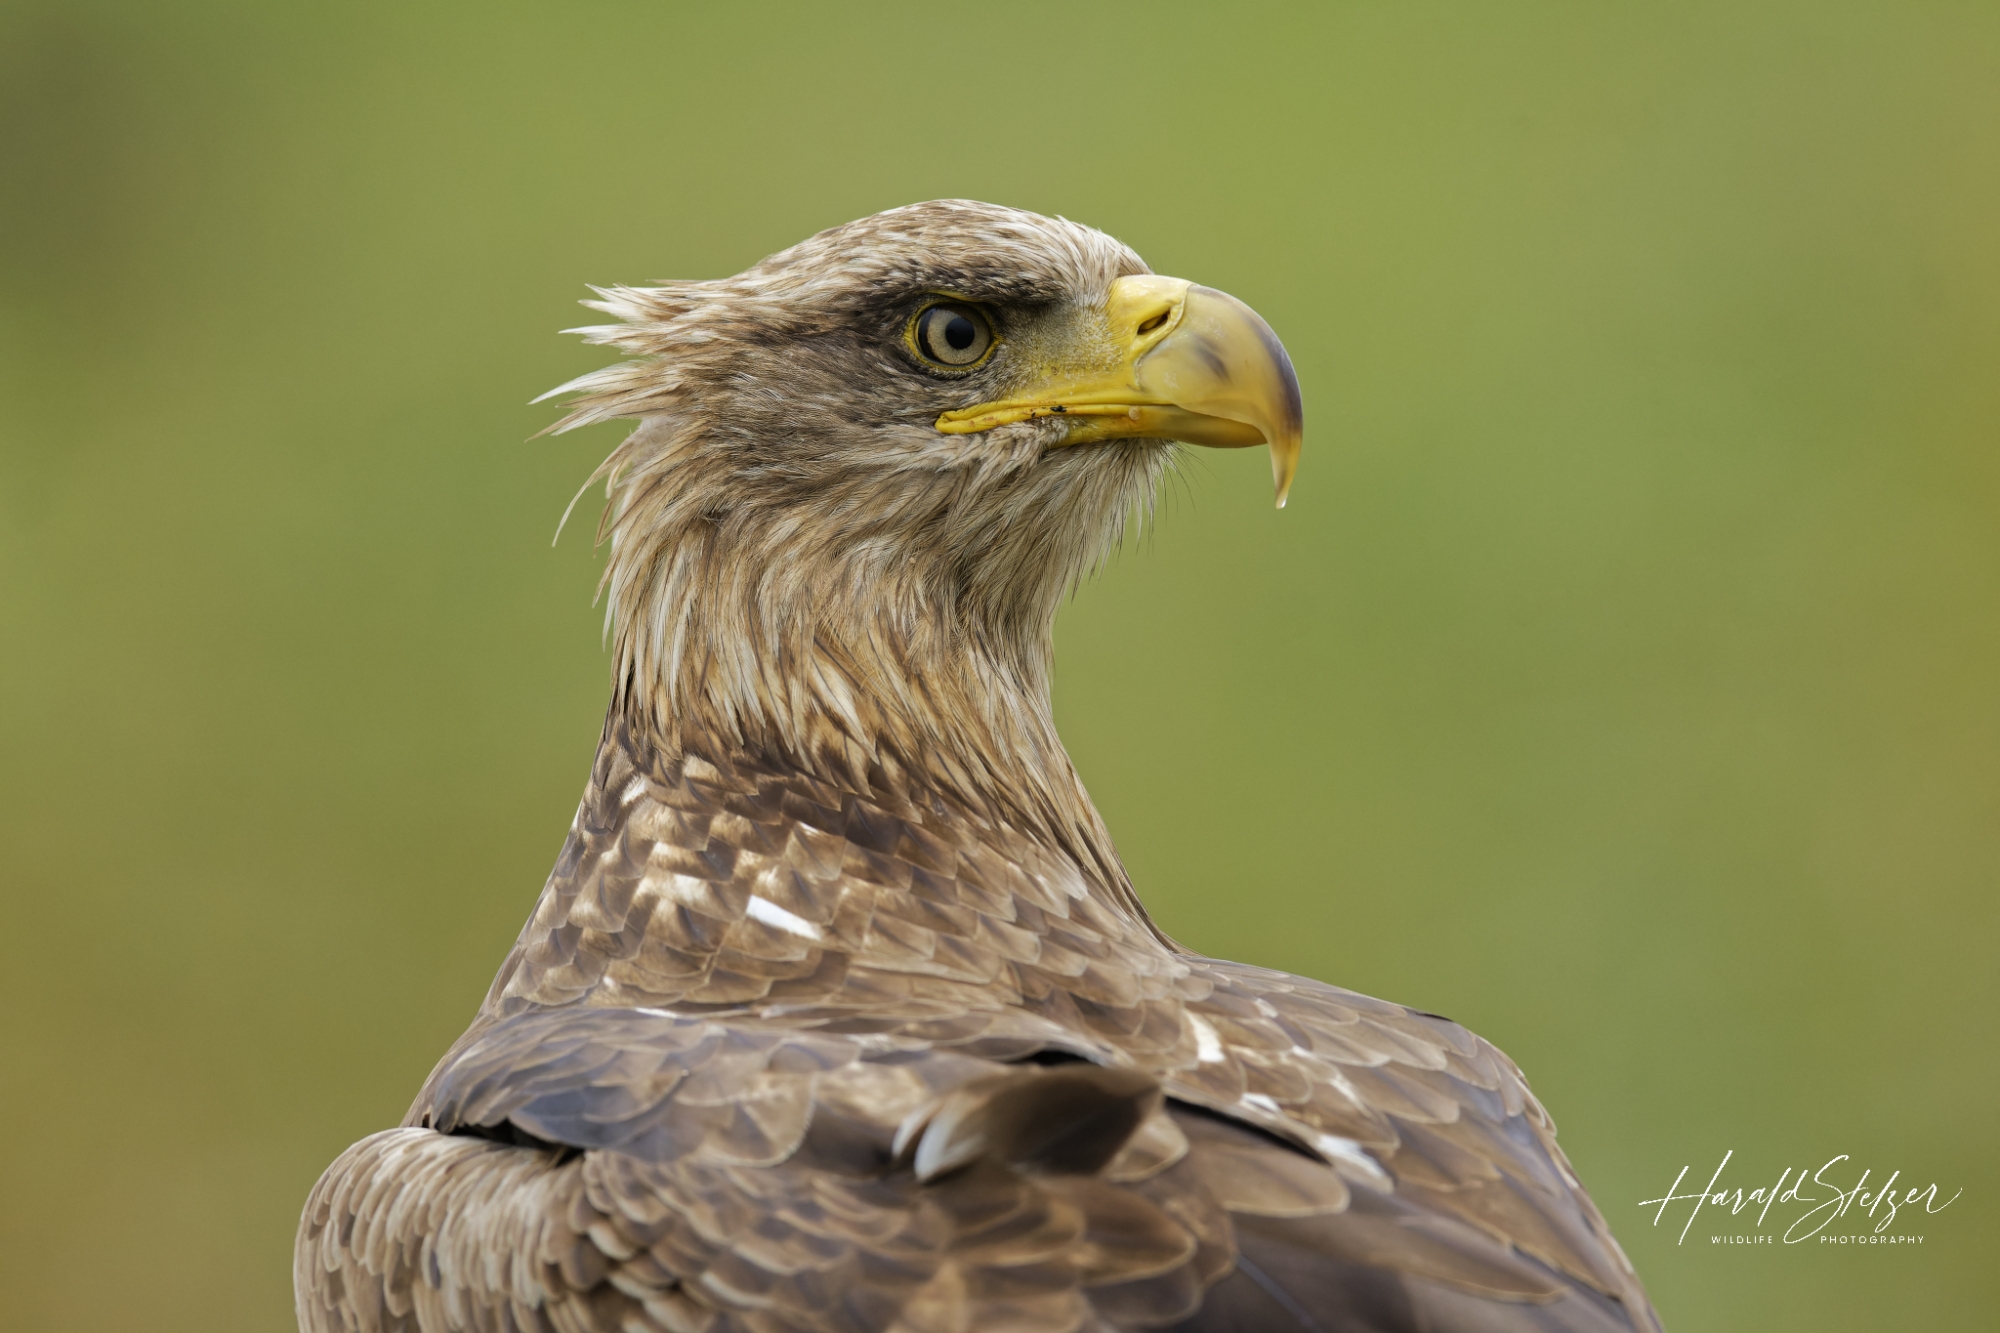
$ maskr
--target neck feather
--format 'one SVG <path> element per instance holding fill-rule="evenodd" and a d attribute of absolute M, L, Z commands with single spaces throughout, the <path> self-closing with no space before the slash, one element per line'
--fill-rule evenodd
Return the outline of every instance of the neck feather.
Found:
<path fill-rule="evenodd" d="M 859 792 L 884 772 L 1017 828 L 1072 860 L 1108 899 L 1153 929 L 1055 729 L 1050 698 L 1053 620 L 1062 595 L 1116 538 L 1135 491 L 1149 494 L 1162 460 L 1133 450 L 1129 466 L 1087 498 L 1106 510 L 1103 541 L 1083 545 L 1012 543 L 1013 567 L 966 572 L 943 559 L 912 559 L 908 544 L 852 531 L 830 542 L 810 522 L 741 509 L 702 508 L 698 453 L 654 438 L 645 450 L 622 449 L 606 465 L 613 500 L 606 516 L 612 549 L 606 576 L 616 673 L 612 710 L 621 727 L 643 734 L 665 762 L 745 755 Z"/>

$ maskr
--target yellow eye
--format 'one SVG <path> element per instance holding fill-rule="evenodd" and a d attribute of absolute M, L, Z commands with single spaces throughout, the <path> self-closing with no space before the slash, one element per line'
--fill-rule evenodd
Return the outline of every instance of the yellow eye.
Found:
<path fill-rule="evenodd" d="M 956 303 L 943 303 L 926 308 L 918 315 L 913 330 L 913 342 L 918 352 L 931 362 L 950 367 L 966 367 L 976 364 L 986 356 L 993 343 L 992 331 L 984 315 L 972 306 Z"/>

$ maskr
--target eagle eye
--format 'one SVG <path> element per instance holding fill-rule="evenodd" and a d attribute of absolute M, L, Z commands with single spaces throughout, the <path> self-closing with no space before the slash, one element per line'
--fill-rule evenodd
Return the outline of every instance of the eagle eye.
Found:
<path fill-rule="evenodd" d="M 927 361 L 944 367 L 963 368 L 975 365 L 986 357 L 994 342 L 991 327 L 983 313 L 973 306 L 955 302 L 933 304 L 918 313 L 911 327 L 911 341 L 916 351 Z"/>

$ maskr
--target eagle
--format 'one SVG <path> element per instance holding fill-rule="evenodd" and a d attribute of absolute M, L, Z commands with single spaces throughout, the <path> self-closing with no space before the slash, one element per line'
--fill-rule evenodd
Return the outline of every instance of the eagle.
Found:
<path fill-rule="evenodd" d="M 1052 625 L 1062 599 L 1141 521 L 1181 444 L 1268 448 L 1282 506 L 1304 433 L 1300 387 L 1282 343 L 1250 306 L 1215 289 L 1154 274 L 1131 249 L 1087 225 L 955 199 L 903 207 L 826 230 L 728 279 L 594 289 L 613 324 L 578 331 L 627 358 L 574 381 L 559 430 L 619 418 L 637 423 L 599 469 L 613 690 L 585 792 L 551 875 L 469 1027 L 437 1064 L 400 1125 L 361 1140 L 330 1165 L 306 1202 L 295 1247 L 296 1316 L 305 1333 L 1125 1333 L 1293 1333 L 1658 1330 L 1649 1300 L 1512 1061 L 1451 1020 L 1296 976 L 1197 955 L 1154 926 L 1058 736 L 1051 709 Z"/>

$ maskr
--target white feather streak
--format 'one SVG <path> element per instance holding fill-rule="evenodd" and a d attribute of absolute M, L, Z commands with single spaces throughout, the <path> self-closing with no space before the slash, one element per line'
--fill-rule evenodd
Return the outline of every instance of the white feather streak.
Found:
<path fill-rule="evenodd" d="M 770 926 L 810 940 L 819 940 L 822 934 L 819 928 L 803 918 L 760 896 L 753 895 L 748 900 L 747 915 Z"/>

